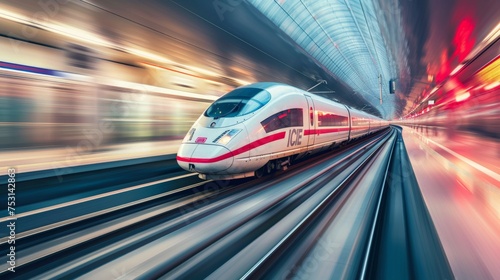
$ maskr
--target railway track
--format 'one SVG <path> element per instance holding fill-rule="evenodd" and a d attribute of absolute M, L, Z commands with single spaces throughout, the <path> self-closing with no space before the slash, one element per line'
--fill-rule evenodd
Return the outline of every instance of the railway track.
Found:
<path fill-rule="evenodd" d="M 4 264 L 0 277 L 19 278 L 73 278 L 77 277 L 100 279 L 116 278 L 169 279 L 176 278 L 247 279 L 257 277 L 325 277 L 364 278 L 368 275 L 387 276 L 386 271 L 377 267 L 386 267 L 391 263 L 392 241 L 387 220 L 401 222 L 390 215 L 401 201 L 387 195 L 397 184 L 396 163 L 403 157 L 394 152 L 401 148 L 399 142 L 400 133 L 394 128 L 351 145 L 347 148 L 325 156 L 313 158 L 297 164 L 287 171 L 259 179 L 252 180 L 193 182 L 189 175 L 181 175 L 176 178 L 166 178 L 121 189 L 104 192 L 78 200 L 64 202 L 64 206 L 51 204 L 50 209 L 32 209 L 50 215 L 74 216 L 35 227 L 29 227 L 18 234 L 16 273 L 11 273 Z M 422 226 L 433 228 L 429 217 L 420 219 L 417 225 L 411 225 L 410 219 L 425 216 L 425 204 L 409 202 L 415 211 L 405 214 L 405 230 L 402 234 L 408 239 L 414 238 L 410 234 Z M 427 261 L 416 260 L 427 256 L 418 254 L 416 244 L 407 241 L 410 252 L 405 272 L 414 273 L 413 269 L 434 271 L 445 262 L 438 262 L 433 266 L 426 266 Z M 427 249 L 440 245 L 435 232 L 429 231 Z M 41 216 L 37 213 L 25 212 L 24 223 Z M 125 201 L 117 205 L 108 203 L 114 198 Z M 89 202 L 101 206 L 97 210 L 87 207 Z M 385 259 L 376 258 L 381 252 L 389 256 Z M 5 237 L 0 245 L 3 251 L 7 245 Z M 414 189 L 405 199 L 411 199 L 416 193 Z M 445 260 L 443 252 L 434 261 Z M 311 264 L 316 265 L 318 269 L 310 270 Z M 405 170 L 406 166 L 399 165 L 399 170 Z M 74 210 L 80 208 L 88 209 L 81 212 Z M 402 272 L 395 275 L 409 275 Z"/>

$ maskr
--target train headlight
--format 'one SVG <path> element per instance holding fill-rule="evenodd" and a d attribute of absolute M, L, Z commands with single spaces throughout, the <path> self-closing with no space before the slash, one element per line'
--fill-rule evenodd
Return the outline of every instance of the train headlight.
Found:
<path fill-rule="evenodd" d="M 213 143 L 216 143 L 224 145 L 226 144 L 238 134 L 241 130 L 242 129 L 230 129 L 232 130 L 227 130 L 225 131 L 214 140 Z"/>
<path fill-rule="evenodd" d="M 191 141 L 195 132 L 196 129 L 195 128 L 191 128 L 187 135 L 185 136 L 184 141 L 185 142 Z"/>

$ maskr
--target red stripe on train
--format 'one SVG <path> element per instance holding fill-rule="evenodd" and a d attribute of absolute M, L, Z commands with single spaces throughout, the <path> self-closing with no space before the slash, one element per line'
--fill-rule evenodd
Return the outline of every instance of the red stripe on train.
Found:
<path fill-rule="evenodd" d="M 261 146 L 275 141 L 280 140 L 285 138 L 286 132 L 281 132 L 279 133 L 273 134 L 257 140 L 239 148 L 235 150 L 214 158 L 196 158 L 182 157 L 178 156 L 176 157 L 177 161 L 197 163 L 211 163 L 223 160 L 237 155 L 248 151 Z"/>

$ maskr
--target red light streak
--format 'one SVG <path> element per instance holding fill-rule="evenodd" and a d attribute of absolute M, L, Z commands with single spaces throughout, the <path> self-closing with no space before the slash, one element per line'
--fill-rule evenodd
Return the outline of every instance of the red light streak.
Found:
<path fill-rule="evenodd" d="M 458 57 L 459 61 L 463 61 L 467 56 L 470 52 L 474 46 L 476 38 L 472 37 L 475 26 L 474 20 L 470 17 L 465 17 L 459 23 L 453 39 L 453 42 L 456 48 L 455 51 L 455 55 Z"/>

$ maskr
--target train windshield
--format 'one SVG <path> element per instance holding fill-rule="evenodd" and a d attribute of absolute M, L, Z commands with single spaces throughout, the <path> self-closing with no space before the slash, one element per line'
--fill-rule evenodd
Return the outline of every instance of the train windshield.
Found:
<path fill-rule="evenodd" d="M 268 103 L 271 98 L 271 96 L 269 92 L 265 90 L 257 88 L 238 88 L 226 94 L 216 101 L 206 110 L 204 116 L 216 118 L 227 117 L 233 117 L 242 116 L 254 112 Z"/>

